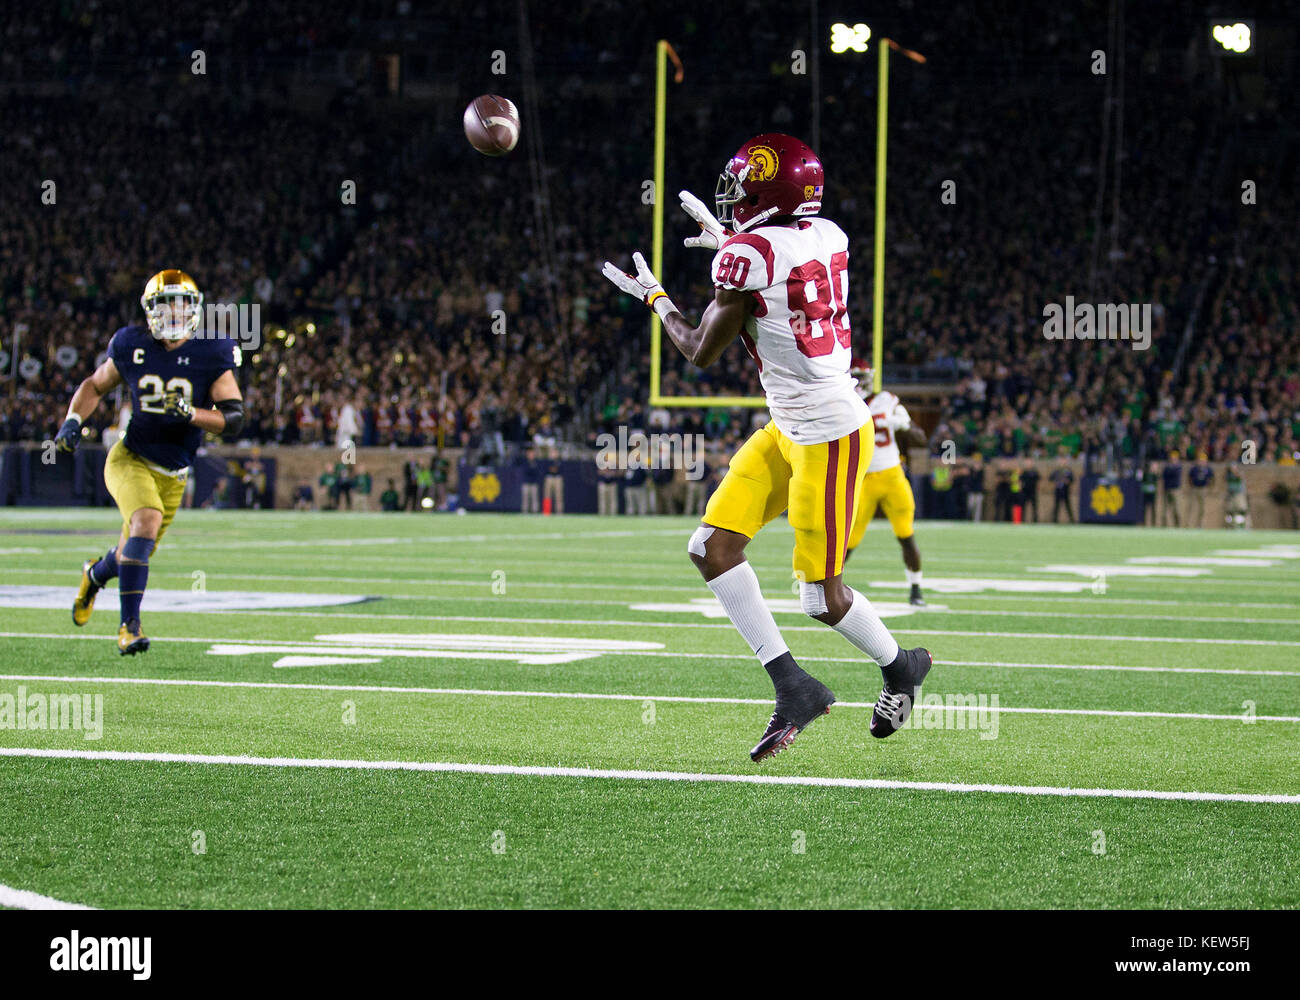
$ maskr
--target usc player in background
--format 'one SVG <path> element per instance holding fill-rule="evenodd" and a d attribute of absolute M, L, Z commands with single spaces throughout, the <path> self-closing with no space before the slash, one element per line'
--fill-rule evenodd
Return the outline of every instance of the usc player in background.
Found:
<path fill-rule="evenodd" d="M 716 218 L 691 192 L 681 191 L 682 207 L 703 230 L 684 244 L 716 250 L 711 269 L 716 294 L 696 328 L 681 315 L 639 253 L 634 253 L 635 276 L 606 261 L 602 272 L 621 290 L 640 299 L 658 314 L 672 342 L 690 362 L 702 368 L 714 363 L 730 343 L 739 337 L 757 364 L 772 420 L 739 448 L 687 546 L 691 559 L 774 683 L 776 706 L 765 733 L 749 754 L 756 762 L 779 752 L 836 700 L 829 689 L 798 666 L 763 599 L 758 579 L 743 553 L 752 536 L 786 509 L 796 537 L 792 561 L 804 612 L 834 629 L 880 666 L 884 682 L 869 724 L 873 736 L 886 738 L 903 725 L 933 660 L 926 649 L 902 650 L 866 597 L 843 584 L 841 576 L 858 494 L 871 459 L 876 428 L 849 372 L 852 354 L 848 314 L 848 238 L 835 223 L 821 218 L 824 172 L 817 155 L 798 138 L 768 132 L 746 142 L 727 163 L 715 191 Z"/>
<path fill-rule="evenodd" d="M 849 539 L 846 560 L 860 543 L 878 507 L 884 511 L 901 546 L 907 581 L 910 585 L 909 603 L 923 608 L 921 557 L 914 538 L 915 499 L 912 489 L 901 463 L 900 442 L 905 445 L 925 445 L 925 434 L 912 428 L 910 415 L 897 396 L 887 391 L 875 393 L 873 387 L 873 370 L 864 362 L 855 361 L 850 371 L 856 382 L 857 392 L 868 405 L 875 429 L 874 449 L 859 496 L 853 527 Z"/>
<path fill-rule="evenodd" d="M 234 372 L 241 363 L 240 348 L 233 340 L 194 336 L 202 319 L 203 294 L 185 272 L 168 268 L 151 277 L 140 300 L 148 325 L 132 324 L 118 330 L 110 340 L 107 359 L 76 389 L 55 444 L 69 454 L 81 443 L 83 421 L 95 410 L 103 396 L 120 384 L 128 386 L 133 412 L 123 437 L 109 450 L 104 471 L 105 482 L 123 517 L 119 541 L 101 559 L 86 561 L 72 611 L 74 625 L 83 626 L 90 620 L 97 592 L 115 577 L 119 577 L 120 623 L 117 645 L 122 656 L 148 651 L 150 641 L 141 630 L 140 607 L 147 583 L 149 558 L 173 519 L 183 497 L 188 474 L 206 431 L 233 437 L 244 423 L 241 396 Z"/>

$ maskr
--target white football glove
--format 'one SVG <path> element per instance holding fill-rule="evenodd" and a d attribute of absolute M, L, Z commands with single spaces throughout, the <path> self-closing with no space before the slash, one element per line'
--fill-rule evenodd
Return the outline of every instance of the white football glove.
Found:
<path fill-rule="evenodd" d="M 648 266 L 640 252 L 633 252 L 633 259 L 637 272 L 635 276 L 627 273 L 609 261 L 604 262 L 602 273 L 622 291 L 639 299 L 653 308 L 657 297 L 666 297 L 663 287 Z"/>
<path fill-rule="evenodd" d="M 682 209 L 701 227 L 702 233 L 695 237 L 689 237 L 684 240 L 684 246 L 691 248 L 719 249 L 724 241 L 731 235 L 702 201 L 689 191 L 685 190 L 679 192 Z"/>
<path fill-rule="evenodd" d="M 887 425 L 891 430 L 895 432 L 908 429 L 911 425 L 910 416 L 901 404 L 890 413 L 886 420 Z"/>

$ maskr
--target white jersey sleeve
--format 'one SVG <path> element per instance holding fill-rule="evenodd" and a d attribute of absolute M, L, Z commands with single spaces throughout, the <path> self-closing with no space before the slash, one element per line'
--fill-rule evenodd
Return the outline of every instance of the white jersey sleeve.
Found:
<path fill-rule="evenodd" d="M 712 274 L 714 287 L 754 292 L 760 292 L 773 283 L 773 262 L 768 241 L 761 238 L 742 234 L 727 241 L 714 257 Z"/>
<path fill-rule="evenodd" d="M 908 416 L 897 396 L 889 392 L 881 392 L 871 397 L 868 404 L 875 429 L 875 447 L 867 472 L 873 473 L 887 470 L 901 463 L 901 457 L 896 438 L 896 431 L 910 425 L 910 417 L 905 425 L 899 418 Z"/>
<path fill-rule="evenodd" d="M 754 296 L 754 307 L 741 339 L 757 362 L 771 417 L 783 434 L 799 444 L 814 444 L 842 438 L 872 420 L 866 405 L 858 395 L 849 370 L 852 354 L 848 307 L 848 238 L 835 223 L 814 217 L 790 226 L 761 226 L 727 240 L 714 257 L 711 276 L 715 287 L 747 292 Z"/>

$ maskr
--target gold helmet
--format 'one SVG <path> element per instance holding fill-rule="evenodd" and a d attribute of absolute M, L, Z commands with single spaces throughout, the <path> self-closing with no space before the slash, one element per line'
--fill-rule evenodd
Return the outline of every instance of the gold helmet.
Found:
<path fill-rule="evenodd" d="M 149 279 L 140 301 L 146 315 L 149 329 L 155 337 L 164 340 L 183 340 L 196 332 L 202 317 L 203 295 L 194 280 L 183 271 L 176 269 L 164 269 Z M 178 318 L 174 313 L 172 302 L 179 299 L 183 310 Z"/>

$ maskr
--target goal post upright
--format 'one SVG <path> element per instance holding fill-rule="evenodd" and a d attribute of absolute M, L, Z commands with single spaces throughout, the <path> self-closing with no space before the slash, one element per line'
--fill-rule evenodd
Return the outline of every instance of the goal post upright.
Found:
<path fill-rule="evenodd" d="M 683 77 L 682 63 L 667 40 L 659 39 L 656 45 L 656 66 L 652 222 L 651 268 L 656 275 L 663 276 L 665 184 L 666 105 L 668 60 L 672 58 L 675 68 L 674 81 L 680 83 Z M 652 311 L 650 321 L 650 406 L 655 407 L 738 407 L 761 408 L 768 405 L 764 396 L 663 396 L 661 390 L 662 325 L 658 315 Z"/>
<path fill-rule="evenodd" d="M 888 113 L 889 55 L 891 47 L 914 62 L 924 64 L 927 58 L 917 52 L 904 48 L 890 38 L 881 38 L 879 46 L 876 170 L 876 191 L 874 233 L 874 270 L 872 348 L 873 392 L 881 392 L 883 377 L 883 347 L 884 325 L 883 318 L 885 271 L 885 225 Z"/>
<path fill-rule="evenodd" d="M 873 392 L 878 393 L 882 390 L 883 347 L 883 320 L 885 224 L 887 149 L 888 82 L 889 48 L 888 40 L 883 40 L 879 47 L 877 140 L 876 159 L 876 196 L 874 228 L 874 270 L 872 346 Z"/>
<path fill-rule="evenodd" d="M 665 176 L 666 95 L 668 42 L 661 38 L 656 44 L 656 74 L 652 220 L 652 270 L 657 275 L 662 275 L 663 255 L 663 195 Z M 651 310 L 650 324 L 651 340 L 651 406 L 663 405 L 660 393 L 662 330 L 660 318 L 655 311 Z"/>

